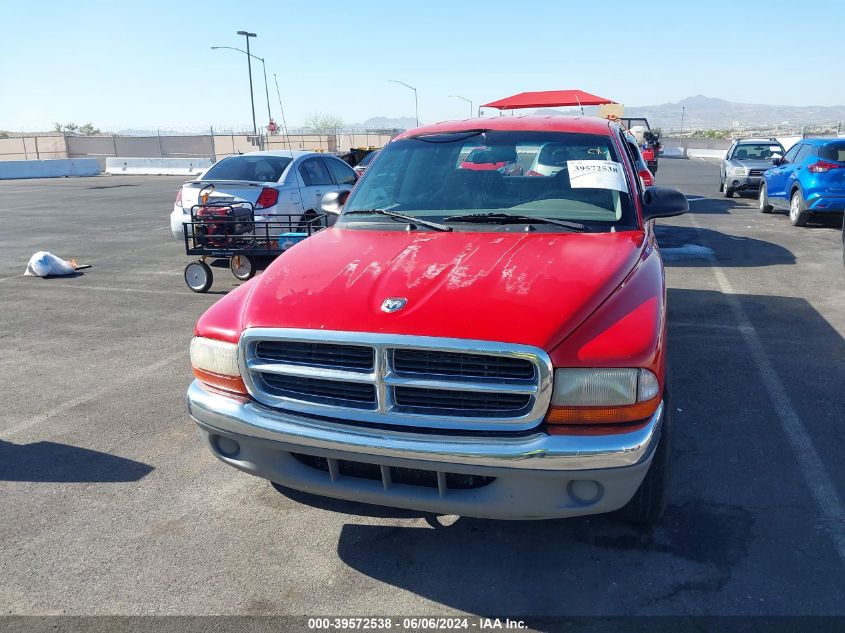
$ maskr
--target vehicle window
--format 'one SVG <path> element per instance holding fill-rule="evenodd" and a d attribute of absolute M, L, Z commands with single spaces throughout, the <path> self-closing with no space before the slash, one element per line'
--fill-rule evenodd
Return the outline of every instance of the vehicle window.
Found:
<path fill-rule="evenodd" d="M 360 166 L 366 167 L 375 157 L 379 152 L 377 151 L 373 151 L 365 156 L 358 164 Z"/>
<path fill-rule="evenodd" d="M 239 155 L 225 158 L 210 168 L 208 172 L 204 175 L 204 179 L 217 180 L 236 180 L 254 182 L 278 182 L 287 167 L 291 162 L 291 158 L 285 157 L 262 155 Z"/>
<path fill-rule="evenodd" d="M 745 143 L 737 145 L 731 159 L 742 161 L 747 160 L 772 160 L 770 158 L 783 156 L 784 152 L 782 147 L 778 144 L 752 144 Z"/>
<path fill-rule="evenodd" d="M 299 168 L 300 173 L 306 186 L 319 185 L 329 185 L 333 183 L 330 173 L 322 160 L 318 158 L 311 158 L 304 161 Z"/>
<path fill-rule="evenodd" d="M 808 144 L 804 144 L 796 156 L 793 162 L 799 163 L 803 161 L 807 156 L 809 154 L 814 150 L 813 146 Z"/>
<path fill-rule="evenodd" d="M 572 220 L 589 224 L 590 230 L 605 231 L 621 227 L 635 228 L 637 222 L 624 168 L 624 158 L 619 156 L 609 136 L 572 133 L 495 131 L 440 134 L 394 141 L 384 148 L 344 207 L 344 212 L 371 209 L 385 209 L 441 221 L 451 216 L 488 212 Z M 517 165 L 520 169 L 503 169 L 499 164 Z M 374 221 L 384 221 L 374 215 Z"/>
<path fill-rule="evenodd" d="M 845 162 L 845 141 L 839 141 L 835 142 L 829 143 L 819 148 L 818 154 L 820 158 L 834 161 Z"/>
<path fill-rule="evenodd" d="M 785 164 L 793 162 L 798 152 L 803 145 L 799 143 L 794 146 L 784 155 L 782 163 Z"/>
<path fill-rule="evenodd" d="M 635 167 L 635 171 L 639 172 L 648 169 L 647 165 L 642 157 L 642 155 L 634 139 L 628 135 L 623 135 L 622 139 L 628 158 Z M 643 190 L 643 186 L 640 178 L 637 178 L 636 186 L 640 194 Z"/>
<path fill-rule="evenodd" d="M 351 185 L 355 183 L 356 177 L 354 170 L 345 163 L 339 160 L 331 158 L 326 158 L 325 161 L 336 183 L 344 185 Z"/>

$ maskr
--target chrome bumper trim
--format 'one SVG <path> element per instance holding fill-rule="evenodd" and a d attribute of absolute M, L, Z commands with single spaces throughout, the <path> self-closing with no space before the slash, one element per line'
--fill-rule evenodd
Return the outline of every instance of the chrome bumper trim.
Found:
<path fill-rule="evenodd" d="M 661 435 L 663 403 L 644 426 L 636 430 L 612 435 L 550 435 L 541 431 L 525 436 L 466 436 L 391 430 L 321 420 L 268 408 L 245 398 L 229 397 L 205 389 L 195 380 L 188 389 L 187 398 L 190 416 L 203 426 L 245 436 L 267 439 L 290 445 L 384 457 L 421 460 L 434 462 L 545 471 L 560 471 L 617 468 L 638 464 L 649 457 Z"/>

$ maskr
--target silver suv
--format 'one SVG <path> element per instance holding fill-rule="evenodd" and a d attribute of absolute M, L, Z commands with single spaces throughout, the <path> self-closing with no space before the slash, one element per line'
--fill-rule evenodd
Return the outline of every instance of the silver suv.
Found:
<path fill-rule="evenodd" d="M 784 148 L 775 138 L 767 139 L 737 139 L 728 150 L 720 166 L 720 189 L 726 198 L 731 198 L 735 192 L 750 191 L 758 192 L 764 171 L 772 167 L 772 159 L 784 156 Z"/>

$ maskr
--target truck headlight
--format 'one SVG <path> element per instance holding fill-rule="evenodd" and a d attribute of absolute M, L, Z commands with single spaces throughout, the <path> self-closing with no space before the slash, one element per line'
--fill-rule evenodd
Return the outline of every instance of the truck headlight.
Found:
<path fill-rule="evenodd" d="M 647 369 L 635 368 L 563 368 L 555 370 L 552 398 L 546 421 L 551 424 L 591 424 L 632 422 L 647 418 L 652 415 L 660 403 L 661 396 L 658 378 Z"/>
<path fill-rule="evenodd" d="M 195 376 L 203 383 L 229 392 L 246 395 L 247 391 L 240 374 L 238 359 L 238 348 L 236 344 L 204 337 L 193 337 L 190 346 L 190 358 Z"/>
<path fill-rule="evenodd" d="M 731 166 L 728 170 L 728 175 L 739 176 L 744 176 L 748 174 L 748 168 L 741 166 Z"/>

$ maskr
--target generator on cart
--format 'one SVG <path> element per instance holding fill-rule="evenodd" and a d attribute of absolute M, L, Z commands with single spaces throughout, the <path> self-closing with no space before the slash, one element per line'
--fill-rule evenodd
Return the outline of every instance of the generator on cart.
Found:
<path fill-rule="evenodd" d="M 194 230 L 194 235 L 197 245 L 223 247 L 229 245 L 239 236 L 252 232 L 254 228 L 254 210 L 252 205 L 248 203 L 228 203 L 223 205 L 217 204 L 206 204 L 193 207 L 191 218 Z"/>

